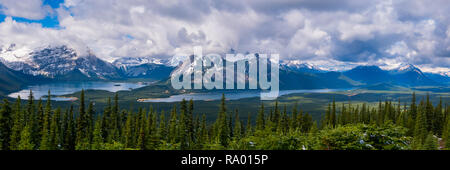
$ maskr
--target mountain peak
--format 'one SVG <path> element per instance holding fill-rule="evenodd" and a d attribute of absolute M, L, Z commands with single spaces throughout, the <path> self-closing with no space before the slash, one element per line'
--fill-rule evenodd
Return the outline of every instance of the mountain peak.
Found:
<path fill-rule="evenodd" d="M 406 71 L 406 70 L 410 71 L 418 69 L 418 68 L 411 64 L 401 64 L 397 70 L 402 71 Z"/>
<path fill-rule="evenodd" d="M 0 47 L 0 59 L 6 62 L 25 62 L 29 61 L 30 55 L 30 54 L 33 50 L 29 48 L 25 47 L 19 47 L 14 44 L 10 44 L 10 45 L 2 47 Z"/>
<path fill-rule="evenodd" d="M 373 65 L 360 65 L 362 66 L 357 66 L 354 68 L 350 70 L 359 70 L 374 71 L 383 71 L 379 66 Z"/>
<path fill-rule="evenodd" d="M 298 60 L 292 60 L 284 62 L 284 64 L 290 67 L 302 68 L 313 69 L 319 70 L 319 68 L 318 68 L 312 64 Z"/>
<path fill-rule="evenodd" d="M 301 71 L 304 72 L 308 72 L 315 73 L 324 72 L 323 70 L 319 68 L 314 65 L 303 61 L 297 60 L 289 60 L 287 61 L 282 61 L 282 62 L 281 66 L 291 70 Z"/>
<path fill-rule="evenodd" d="M 167 64 L 167 61 L 152 57 L 121 57 L 123 58 L 116 59 L 112 64 L 119 68 L 124 68 L 128 67 L 141 65 L 146 64 L 156 64 L 160 65 Z"/>
<path fill-rule="evenodd" d="M 41 75 L 51 78 L 54 78 L 67 75 L 71 73 L 75 70 L 79 70 L 89 78 L 92 77 L 97 77 L 103 79 L 106 77 L 113 77 L 116 70 L 112 65 L 99 59 L 93 54 L 88 52 L 88 54 L 84 56 L 80 56 L 75 49 L 72 48 L 65 45 L 50 45 L 32 49 L 34 50 L 25 47 L 13 46 L 12 50 L 0 50 L 0 57 L 6 66 L 13 70 L 36 76 Z"/>
<path fill-rule="evenodd" d="M 394 69 L 393 70 L 394 73 L 401 73 L 414 72 L 420 75 L 423 75 L 422 71 L 418 68 L 412 64 L 401 64 L 398 68 Z"/>

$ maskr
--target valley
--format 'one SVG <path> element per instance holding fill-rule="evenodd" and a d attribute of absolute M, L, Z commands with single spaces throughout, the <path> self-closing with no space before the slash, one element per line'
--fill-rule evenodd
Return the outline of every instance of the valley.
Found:
<path fill-rule="evenodd" d="M 309 113 L 314 120 L 320 120 L 324 113 L 328 104 L 335 100 L 338 106 L 351 104 L 360 106 L 364 103 L 371 107 L 377 107 L 379 102 L 390 101 L 396 102 L 400 100 L 401 104 L 409 105 L 411 100 L 411 93 L 414 91 L 384 91 L 353 89 L 355 90 L 333 91 L 324 91 L 318 90 L 310 92 L 306 91 L 301 92 L 299 91 L 280 96 L 277 101 L 282 108 L 286 106 L 288 111 L 296 107 L 305 113 Z M 172 94 L 148 93 L 154 96 L 159 96 L 160 100 L 144 102 L 139 102 L 136 98 L 137 94 L 133 91 L 118 91 L 117 93 L 119 98 L 118 103 L 121 110 L 131 110 L 138 112 L 140 108 L 153 109 L 159 112 L 163 111 L 167 113 L 176 105 L 178 105 L 183 98 L 175 97 L 176 100 L 172 100 L 171 95 L 180 96 L 176 93 Z M 248 116 L 255 118 L 262 103 L 267 106 L 265 111 L 270 112 L 269 106 L 274 106 L 276 101 L 261 101 L 259 96 L 241 96 L 237 98 L 233 94 L 223 93 L 227 96 L 231 96 L 227 100 L 227 106 L 232 110 L 238 109 L 240 113 L 240 119 L 244 121 L 248 119 Z M 221 96 L 221 93 L 213 93 L 205 97 L 213 96 L 212 100 L 195 100 L 195 106 L 194 113 L 198 116 L 205 114 L 208 122 L 215 120 L 217 116 L 217 109 L 220 105 L 220 98 L 216 100 L 214 97 Z M 113 99 L 116 93 L 103 90 L 88 90 L 84 92 L 86 100 L 95 103 L 94 108 L 98 113 L 102 113 L 104 108 L 108 105 L 108 99 Z M 424 99 L 428 93 L 433 103 L 438 103 L 440 98 L 446 103 L 450 104 L 450 92 L 415 91 L 418 99 Z M 71 105 L 78 107 L 79 100 L 53 101 L 53 106 L 64 108 Z M 81 94 L 78 92 L 72 94 L 60 96 L 69 99 L 74 98 L 78 99 Z M 23 96 L 24 104 L 26 104 L 26 97 Z M 140 89 L 135 90 L 140 92 Z M 189 100 L 189 98 L 184 99 Z"/>
<path fill-rule="evenodd" d="M 450 14 L 450 2 L 443 0 L 430 2 L 421 0 L 381 0 L 357 1 L 311 0 L 247 1 L 233 0 L 221 1 L 209 0 L 191 1 L 132 0 L 126 1 L 94 0 L 0 0 L 0 151 L 6 151 L 9 158 L 34 165 L 57 162 L 101 164 L 126 163 L 125 157 L 135 164 L 141 162 L 151 167 L 202 168 L 281 168 L 281 164 L 300 168 L 308 159 L 325 162 L 332 166 L 354 162 L 368 162 L 369 158 L 358 153 L 355 158 L 333 154 L 327 157 L 324 150 L 450 150 Z M 56 159 L 31 154 L 29 160 L 9 154 L 16 150 L 29 151 L 38 154 L 43 151 L 112 150 L 120 155 L 99 156 L 86 152 L 95 158 L 72 161 L 58 153 Z M 385 167 L 394 163 L 401 165 L 431 161 L 411 161 L 404 163 L 397 159 L 405 157 L 388 152 L 393 158 L 374 154 L 387 161 L 375 163 Z M 148 150 L 136 160 L 121 150 L 134 150 Z M 408 152 L 404 152 L 418 159 L 423 159 Z M 290 156 L 288 150 L 297 150 Z M 316 157 L 313 150 L 320 150 Z M 97 158 L 106 158 L 106 163 Z"/>
<path fill-rule="evenodd" d="M 67 46 L 49 46 L 24 53 L 12 46 L 6 50 L 0 51 L 0 97 L 12 100 L 19 95 L 26 100 L 30 89 L 35 93 L 35 99 L 46 98 L 47 92 L 51 91 L 53 99 L 57 105 L 64 107 L 70 104 L 76 105 L 82 89 L 86 90 L 86 98 L 90 101 L 95 102 L 95 107 L 100 109 L 107 104 L 107 98 L 111 98 L 117 93 L 121 107 L 128 109 L 151 106 L 159 110 L 170 110 L 173 105 L 184 99 L 194 99 L 200 107 L 196 107 L 199 113 L 205 113 L 210 120 L 214 119 L 217 105 L 222 93 L 226 95 L 232 108 L 237 108 L 245 113 L 253 114 L 261 102 L 270 105 L 275 101 L 259 101 L 259 91 L 245 90 L 238 91 L 232 90 L 177 90 L 172 88 L 169 78 L 172 72 L 178 68 L 179 59 L 164 60 L 153 57 L 124 57 L 111 62 L 104 61 L 98 58 L 90 51 L 80 53 Z M 314 65 L 296 60 L 292 61 L 281 61 L 280 66 L 280 93 L 279 102 L 289 108 L 297 104 L 318 119 L 323 112 L 325 104 L 334 99 L 338 102 L 367 103 L 375 104 L 381 100 L 401 100 L 401 102 L 410 102 L 409 95 L 415 90 L 419 96 L 429 93 L 434 97 L 441 96 L 446 102 L 450 92 L 448 74 L 423 73 L 420 69 L 410 64 L 403 64 L 396 69 L 384 70 L 377 66 L 361 65 L 349 70 L 335 71 L 328 71 Z M 246 119 L 244 115 L 241 119 Z"/>

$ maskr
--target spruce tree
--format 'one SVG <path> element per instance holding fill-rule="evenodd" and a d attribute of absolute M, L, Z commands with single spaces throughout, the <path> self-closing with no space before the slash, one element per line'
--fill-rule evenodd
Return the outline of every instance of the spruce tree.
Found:
<path fill-rule="evenodd" d="M 137 144 L 137 148 L 141 150 L 146 150 L 147 148 L 147 140 L 148 134 L 147 132 L 150 127 L 148 127 L 147 118 L 145 117 L 145 113 L 141 110 L 140 109 L 139 118 L 140 121 L 139 126 L 139 131 Z M 153 115 L 148 115 L 151 116 Z"/>
<path fill-rule="evenodd" d="M 34 113 L 34 108 L 35 110 L 34 106 L 33 102 L 34 102 L 33 98 L 34 98 L 32 90 L 30 88 L 30 91 L 28 101 L 27 110 L 29 115 L 35 114 Z"/>
<path fill-rule="evenodd" d="M 228 129 L 229 135 L 230 141 L 231 139 L 234 135 L 233 136 L 234 131 L 233 122 L 233 116 L 231 112 L 229 115 L 228 113 L 227 123 L 228 127 L 227 127 Z"/>
<path fill-rule="evenodd" d="M 95 120 L 95 125 L 93 133 L 93 138 L 91 148 L 93 150 L 102 150 L 103 148 L 103 144 L 104 140 L 102 136 L 102 122 L 101 117 L 98 117 L 96 121 Z"/>
<path fill-rule="evenodd" d="M 43 128 L 41 132 L 41 140 L 39 149 L 42 150 L 51 150 L 51 140 L 49 132 L 50 132 L 51 117 L 52 115 L 51 110 L 52 112 L 51 105 L 51 99 L 50 90 L 48 93 L 46 106 L 45 108 L 44 119 Z"/>
<path fill-rule="evenodd" d="M 11 127 L 12 127 L 13 124 L 12 111 L 11 107 L 9 105 L 9 101 L 5 99 L 3 100 L 3 104 L 0 110 L 0 150 L 9 150 L 10 148 L 9 141 L 10 143 L 11 138 L 10 138 L 12 131 Z"/>
<path fill-rule="evenodd" d="M 300 132 L 304 132 L 304 130 L 306 127 L 306 118 L 307 120 L 306 115 L 307 117 L 306 113 L 303 112 L 303 110 L 300 110 L 300 114 L 299 112 L 297 119 L 299 123 L 298 126 L 298 130 L 299 128 Z M 336 121 L 337 119 L 339 117 L 336 117 Z M 337 121 L 336 122 L 337 124 Z"/>
<path fill-rule="evenodd" d="M 425 142 L 422 148 L 424 150 L 436 150 L 440 149 L 437 147 L 439 147 L 438 143 L 438 139 L 433 136 L 432 133 L 429 133 L 426 138 Z"/>
<path fill-rule="evenodd" d="M 444 133 L 445 133 L 444 137 L 445 143 L 445 148 L 446 150 L 450 150 L 450 117 L 448 117 L 447 120 L 446 127 Z"/>
<path fill-rule="evenodd" d="M 305 113 L 304 117 L 303 115 L 302 126 L 301 131 L 306 133 L 309 132 L 310 129 L 313 123 L 312 116 L 310 114 L 306 113 Z"/>
<path fill-rule="evenodd" d="M 21 108 L 21 99 L 19 95 L 14 105 L 14 109 L 13 112 L 14 112 L 13 119 L 13 124 L 11 132 L 10 143 L 10 149 L 12 150 L 16 150 L 20 148 L 18 148 L 21 137 L 21 133 L 25 125 L 25 124 L 22 111 Z"/>
<path fill-rule="evenodd" d="M 417 115 L 417 110 L 416 101 L 416 97 L 415 92 L 413 92 L 412 97 L 412 99 L 410 109 L 410 115 L 412 116 L 413 120 L 415 120 Z"/>
<path fill-rule="evenodd" d="M 119 118 L 119 100 L 118 93 L 115 93 L 114 100 L 114 104 L 111 109 L 109 118 L 108 123 L 108 135 L 109 133 L 108 140 L 111 141 L 116 141 L 119 139 L 120 135 L 120 133 L 118 129 L 120 129 Z"/>
<path fill-rule="evenodd" d="M 73 105 L 71 105 L 69 110 L 65 116 L 64 120 L 67 121 L 64 134 L 64 149 L 67 150 L 75 150 L 75 140 L 76 140 L 74 116 L 73 109 Z"/>
<path fill-rule="evenodd" d="M 85 93 L 83 89 L 81 92 L 80 99 L 79 114 L 76 120 L 76 145 L 77 149 L 87 149 L 89 141 L 88 129 L 89 123 L 89 115 L 86 114 L 85 103 Z"/>
<path fill-rule="evenodd" d="M 216 123 L 218 127 L 218 141 L 222 146 L 227 147 L 229 142 L 229 133 L 230 135 L 229 129 L 230 131 L 227 121 L 225 101 L 225 96 L 223 93 L 222 96 L 219 114 L 217 119 Z"/>
<path fill-rule="evenodd" d="M 39 99 L 38 104 L 37 102 L 36 123 L 36 127 L 35 131 L 36 131 L 35 135 L 36 135 L 34 142 L 38 144 L 40 144 L 41 140 L 43 127 L 44 121 L 44 109 L 42 99 Z"/>
<path fill-rule="evenodd" d="M 426 96 L 426 97 L 425 114 L 427 122 L 427 129 L 428 131 L 432 131 L 434 126 L 433 122 L 434 120 L 434 111 L 433 106 L 430 100 L 428 92 Z"/>
<path fill-rule="evenodd" d="M 118 115 L 119 111 L 119 105 L 118 101 L 119 101 L 118 93 L 116 91 L 114 98 L 114 105 L 112 109 L 112 114 L 114 115 Z"/>
<path fill-rule="evenodd" d="M 236 108 L 235 113 L 234 126 L 234 130 L 233 134 L 235 139 L 240 139 L 242 134 L 242 126 L 241 122 L 239 118 L 239 114 L 237 109 Z"/>
<path fill-rule="evenodd" d="M 188 122 L 189 118 L 186 117 L 188 117 L 186 100 L 184 98 L 180 104 L 180 117 L 179 121 L 180 123 L 178 129 L 180 145 L 180 149 L 183 150 L 187 150 L 189 146 L 189 138 L 188 140 L 189 132 L 188 127 L 189 123 Z"/>
<path fill-rule="evenodd" d="M 366 103 L 363 103 L 361 110 L 361 115 L 362 123 L 366 124 L 370 123 L 370 117 L 366 114 L 368 114 L 367 111 Z"/>
<path fill-rule="evenodd" d="M 175 142 L 177 138 L 177 122 L 178 124 L 177 117 L 177 112 L 176 105 L 174 105 L 172 110 L 171 111 L 169 124 L 168 137 L 168 141 L 172 143 L 176 143 Z"/>
<path fill-rule="evenodd" d="M 297 108 L 297 104 L 295 104 L 292 110 L 292 113 L 290 121 L 290 125 L 289 125 L 291 130 L 295 131 L 297 127 L 297 119 L 296 119 L 298 112 Z"/>
<path fill-rule="evenodd" d="M 160 141 L 159 137 L 158 126 L 158 116 L 157 112 L 153 112 L 155 113 L 148 115 L 152 118 L 147 120 L 150 122 L 150 121 L 152 122 L 148 124 L 149 126 L 148 128 L 150 133 L 149 136 L 149 140 L 147 148 L 154 150 L 158 148 L 159 146 Z M 188 147 L 192 147 L 190 145 L 193 143 L 189 143 Z"/>
<path fill-rule="evenodd" d="M 265 119 L 264 106 L 264 102 L 263 104 L 262 102 L 261 107 L 257 116 L 256 123 L 256 130 L 264 130 L 265 126 Z"/>
<path fill-rule="evenodd" d="M 199 140 L 201 140 L 200 137 L 201 139 L 200 128 L 201 124 L 199 115 L 197 115 L 195 116 L 194 127 L 194 149 L 198 149 L 199 147 Z M 161 140 L 165 140 L 163 139 L 161 138 Z M 160 122 L 161 124 L 161 121 Z"/>
<path fill-rule="evenodd" d="M 332 128 L 336 127 L 337 123 L 336 122 L 336 108 L 335 101 L 333 98 L 331 113 L 330 119 L 330 123 L 331 127 L 334 127 Z"/>
<path fill-rule="evenodd" d="M 206 122 L 206 116 L 207 115 L 203 114 L 201 123 L 200 128 L 200 133 L 198 134 L 202 135 L 200 137 L 199 143 L 202 145 L 207 142 L 209 142 L 208 139 L 208 132 Z"/>
<path fill-rule="evenodd" d="M 272 130 L 276 132 L 278 127 L 279 127 L 280 119 L 281 115 L 278 105 L 278 99 L 277 101 L 276 99 L 275 104 L 273 119 L 271 120 L 273 123 L 273 125 Z"/>
<path fill-rule="evenodd" d="M 38 113 L 36 113 L 36 109 L 34 103 L 34 98 L 32 90 L 31 89 L 28 98 L 28 102 L 26 110 L 27 110 L 27 118 L 28 116 L 27 124 L 29 124 L 32 130 L 32 137 L 33 143 L 37 143 L 36 144 L 40 143 L 40 135 L 42 128 L 41 130 L 41 125 L 39 121 L 42 117 L 40 119 Z"/>
<path fill-rule="evenodd" d="M 21 132 L 20 139 L 20 141 L 18 145 L 17 150 L 33 150 L 35 146 L 35 145 L 32 141 L 31 131 L 31 127 L 28 125 L 27 124 Z"/>
<path fill-rule="evenodd" d="M 328 106 L 325 113 L 324 117 L 322 119 L 321 125 L 321 129 L 324 129 L 330 127 L 331 113 L 331 104 L 328 104 Z M 296 126 L 295 128 L 297 128 Z"/>
<path fill-rule="evenodd" d="M 192 99 L 189 100 L 189 101 L 187 113 L 187 117 L 186 115 L 187 121 L 186 119 L 187 124 L 188 138 L 190 145 L 192 145 L 194 141 L 194 132 L 195 134 L 193 121 L 194 113 L 194 103 Z"/>
<path fill-rule="evenodd" d="M 433 132 L 439 136 L 442 136 L 442 133 L 445 122 L 446 124 L 445 120 L 444 115 L 442 111 L 442 97 L 440 97 L 440 99 L 439 103 L 436 107 L 434 111 L 433 120 Z"/>
<path fill-rule="evenodd" d="M 93 137 L 93 132 L 95 128 L 94 121 L 94 117 L 96 114 L 94 108 L 94 103 L 92 102 L 91 101 L 88 107 L 87 114 L 87 133 L 86 131 L 87 135 L 88 141 L 91 142 Z"/>
<path fill-rule="evenodd" d="M 252 135 L 253 134 L 251 122 L 251 115 L 249 112 L 247 119 L 247 121 L 245 130 L 245 134 L 247 137 Z"/>
<path fill-rule="evenodd" d="M 283 111 L 283 112 L 280 117 L 279 120 L 277 130 L 278 133 L 282 133 L 283 134 L 287 132 L 288 128 L 287 113 L 287 109 L 285 104 Z"/>
<path fill-rule="evenodd" d="M 110 120 L 112 109 L 111 103 L 111 99 L 109 97 L 107 100 L 107 106 L 103 109 L 102 122 L 102 135 L 106 142 L 112 143 L 112 139 L 110 135 L 109 136 L 110 130 Z M 130 111 L 132 111 L 131 109 Z"/>
<path fill-rule="evenodd" d="M 427 129 L 426 118 L 425 113 L 423 109 L 419 109 L 418 114 L 417 112 L 416 119 L 414 135 L 413 148 L 418 149 L 420 149 L 424 142 L 426 138 L 428 133 Z"/>
<path fill-rule="evenodd" d="M 165 113 L 166 112 L 162 111 L 160 116 L 159 125 L 158 135 L 161 139 L 162 140 L 167 140 L 167 133 L 168 135 L 166 124 Z"/>
<path fill-rule="evenodd" d="M 124 129 L 124 144 L 125 148 L 130 148 L 134 146 L 133 135 L 133 117 L 134 117 L 131 111 L 127 117 L 126 123 Z"/>
<path fill-rule="evenodd" d="M 54 114 L 51 121 L 49 136 L 50 138 L 50 149 L 53 150 L 59 150 L 61 145 L 60 127 L 58 126 L 62 123 L 60 123 L 61 113 L 61 109 L 59 108 L 58 107 Z"/>

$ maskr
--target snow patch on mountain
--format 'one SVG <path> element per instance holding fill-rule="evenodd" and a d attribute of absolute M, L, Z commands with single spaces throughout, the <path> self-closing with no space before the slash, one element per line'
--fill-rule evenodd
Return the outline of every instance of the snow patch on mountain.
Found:
<path fill-rule="evenodd" d="M 282 61 L 282 65 L 283 64 L 289 67 L 294 68 L 301 69 L 299 68 L 312 69 L 317 70 L 321 70 L 321 69 L 317 67 L 312 64 L 302 61 L 298 60 L 290 60 L 286 61 Z"/>
<path fill-rule="evenodd" d="M 0 49 L 0 58 L 5 62 L 26 62 L 30 61 L 30 54 L 33 50 L 29 48 L 25 47 L 18 47 L 14 44 L 10 44 L 9 46 L 1 46 Z"/>
<path fill-rule="evenodd" d="M 450 68 L 448 67 L 422 67 L 420 68 L 423 72 L 428 73 L 435 74 L 446 77 L 450 78 Z"/>
<path fill-rule="evenodd" d="M 22 73 L 33 75 L 41 75 L 52 78 L 65 75 L 73 71 L 77 70 L 88 77 L 96 77 L 102 79 L 116 76 L 116 68 L 111 64 L 97 58 L 92 52 L 88 51 L 86 56 L 79 56 L 75 50 L 66 46 L 48 46 L 31 50 L 25 47 L 19 48 L 11 44 L 9 48 L 1 48 L 0 57 L 6 66 L 14 70 L 24 72 Z"/>
<path fill-rule="evenodd" d="M 119 68 L 127 70 L 126 69 L 133 66 L 137 66 L 145 64 L 151 64 L 166 65 L 167 63 L 167 61 L 161 59 L 150 57 L 122 57 L 124 58 L 120 58 L 114 61 L 112 64 Z"/>
<path fill-rule="evenodd" d="M 408 73 L 408 72 L 410 73 L 414 73 L 421 76 L 425 76 L 421 70 L 415 66 L 411 64 L 403 64 L 405 63 L 401 64 L 397 67 L 390 70 L 387 70 L 394 74 L 399 74 Z"/>

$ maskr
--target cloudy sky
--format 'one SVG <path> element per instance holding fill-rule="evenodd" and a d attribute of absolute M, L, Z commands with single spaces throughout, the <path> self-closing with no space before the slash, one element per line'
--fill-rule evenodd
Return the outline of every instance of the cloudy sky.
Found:
<path fill-rule="evenodd" d="M 238 0 L 217 1 L 211 0 L 149 0 L 4 0 L 0 0 L 0 46 L 15 43 L 18 47 L 37 48 L 48 45 L 69 45 L 81 53 L 89 48 L 99 57 L 108 61 L 121 57 L 131 57 L 152 56 L 166 59 L 179 52 L 190 53 L 193 46 L 202 46 L 205 52 L 225 53 L 232 48 L 239 52 L 279 53 L 282 59 L 307 61 L 321 65 L 329 65 L 374 64 L 388 68 L 403 63 L 412 63 L 427 71 L 450 71 L 450 3 L 446 0 L 373 0 L 369 1 L 351 0 L 253 0 L 246 1 Z"/>

